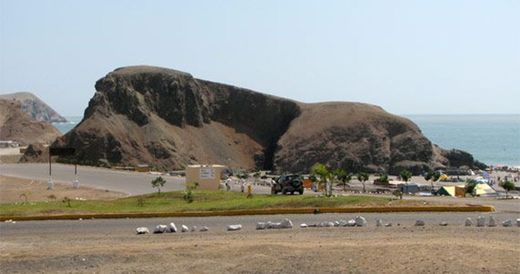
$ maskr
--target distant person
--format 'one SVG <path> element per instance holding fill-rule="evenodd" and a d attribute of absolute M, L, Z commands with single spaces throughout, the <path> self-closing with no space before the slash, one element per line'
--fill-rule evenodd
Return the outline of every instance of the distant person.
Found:
<path fill-rule="evenodd" d="M 230 186 L 231 182 L 231 178 L 227 178 L 225 181 L 226 191 L 230 191 L 231 189 L 231 184 Z"/>
<path fill-rule="evenodd" d="M 248 183 L 247 188 L 247 198 L 252 198 L 253 187 L 251 183 Z"/>
<path fill-rule="evenodd" d="M 245 188 L 245 180 L 244 179 L 240 179 L 240 184 L 241 192 L 244 192 Z"/>

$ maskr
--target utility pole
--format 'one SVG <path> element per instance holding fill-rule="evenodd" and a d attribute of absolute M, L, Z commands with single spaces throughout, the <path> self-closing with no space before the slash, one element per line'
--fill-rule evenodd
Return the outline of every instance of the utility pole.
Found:
<path fill-rule="evenodd" d="M 51 156 L 71 156 L 75 154 L 75 150 L 74 148 L 66 147 L 49 147 L 49 173 L 48 190 L 52 190 L 54 186 L 54 183 L 52 179 L 52 177 Z M 77 175 L 77 162 L 75 165 L 75 178 L 73 182 L 73 187 L 78 189 L 79 185 L 79 181 Z"/>
<path fill-rule="evenodd" d="M 51 149 L 49 146 L 49 158 L 48 156 L 49 164 L 49 173 L 48 188 L 46 189 L 51 190 L 52 190 L 54 186 L 54 183 L 52 179 L 52 175 L 51 160 Z"/>
<path fill-rule="evenodd" d="M 79 188 L 79 182 L 77 170 L 77 160 L 75 163 L 75 179 L 73 181 L 73 188 L 77 188 L 75 189 Z"/>

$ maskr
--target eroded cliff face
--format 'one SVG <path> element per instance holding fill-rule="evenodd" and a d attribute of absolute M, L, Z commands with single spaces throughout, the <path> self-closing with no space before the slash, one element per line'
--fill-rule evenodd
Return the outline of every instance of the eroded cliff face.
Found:
<path fill-rule="evenodd" d="M 378 107 L 366 104 L 337 102 L 317 104 L 305 104 L 236 87 L 197 79 L 186 73 L 157 67 L 138 66 L 118 69 L 96 82 L 96 92 L 85 112 L 84 119 L 78 126 L 56 142 L 56 146 L 71 146 L 77 148 L 78 154 L 74 157 L 81 163 L 95 165 L 101 161 L 119 165 L 151 164 L 167 170 L 183 168 L 186 164 L 201 163 L 217 163 L 248 169 L 274 169 L 278 171 L 305 172 L 316 162 L 326 163 L 332 167 L 342 167 L 352 171 L 361 170 L 395 172 L 405 168 L 418 172 L 432 168 L 450 165 L 449 153 L 433 145 L 422 134 L 418 127 L 407 119 L 390 114 Z M 455 164 L 472 166 L 472 159 L 463 158 Z"/>

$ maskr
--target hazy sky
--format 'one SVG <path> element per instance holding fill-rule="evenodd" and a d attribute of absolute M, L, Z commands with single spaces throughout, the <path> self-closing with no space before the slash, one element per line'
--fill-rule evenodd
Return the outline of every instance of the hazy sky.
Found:
<path fill-rule="evenodd" d="M 231 84 L 306 102 L 331 101 L 359 101 L 380 105 L 390 112 L 401 114 L 476 113 L 520 113 L 520 1 L 473 0 L 419 1 L 265 1 L 42 1 L 0 0 L 0 93 L 31 90 L 63 115 L 81 115 L 94 93 L 94 82 L 117 67 L 141 64 L 161 66 L 186 71 L 198 78 Z"/>

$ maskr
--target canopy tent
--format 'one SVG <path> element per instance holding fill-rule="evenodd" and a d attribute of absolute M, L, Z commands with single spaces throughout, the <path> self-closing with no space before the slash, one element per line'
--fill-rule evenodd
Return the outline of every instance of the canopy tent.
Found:
<path fill-rule="evenodd" d="M 455 187 L 453 186 L 443 186 L 437 191 L 437 195 L 446 196 L 450 196 L 455 197 Z"/>
<path fill-rule="evenodd" d="M 487 184 L 485 183 L 479 183 L 478 185 L 477 183 L 473 191 L 473 195 L 476 196 L 494 196 L 496 195 L 496 191 Z"/>
<path fill-rule="evenodd" d="M 456 197 L 464 197 L 465 195 L 465 190 L 464 186 L 443 186 L 437 191 L 437 195 L 449 196 Z"/>

